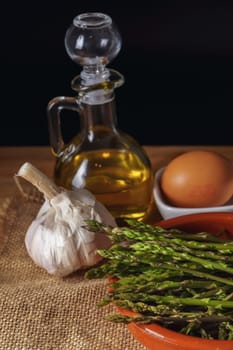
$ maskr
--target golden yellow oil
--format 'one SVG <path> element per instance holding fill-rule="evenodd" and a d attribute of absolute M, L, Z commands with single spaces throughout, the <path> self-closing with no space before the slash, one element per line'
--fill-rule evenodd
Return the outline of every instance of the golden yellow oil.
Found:
<path fill-rule="evenodd" d="M 85 152 L 69 157 L 58 158 L 55 170 L 55 180 L 57 184 L 68 189 L 85 188 L 95 195 L 98 200 L 105 205 L 115 218 L 129 218 L 142 219 L 149 213 L 152 200 L 152 194 L 153 178 L 152 171 L 149 164 L 145 165 L 141 159 L 135 153 L 124 150 L 107 149 L 105 150 L 98 150 Z"/>

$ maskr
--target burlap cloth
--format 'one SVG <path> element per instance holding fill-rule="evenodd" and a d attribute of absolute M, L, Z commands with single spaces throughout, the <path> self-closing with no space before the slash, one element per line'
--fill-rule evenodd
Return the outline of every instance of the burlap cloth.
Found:
<path fill-rule="evenodd" d="M 7 350 L 121 350 L 141 350 L 145 349 L 133 336 L 124 324 L 115 324 L 105 319 L 106 315 L 115 311 L 113 306 L 98 308 L 97 304 L 106 293 L 106 280 L 86 280 L 79 271 L 66 278 L 60 278 L 50 275 L 42 269 L 36 266 L 27 253 L 24 243 L 24 239 L 27 228 L 35 216 L 41 204 L 32 200 L 27 200 L 16 194 L 14 198 L 9 199 L 2 203 L 0 218 L 1 222 L 1 244 L 3 248 L 0 255 L 0 350 Z"/>

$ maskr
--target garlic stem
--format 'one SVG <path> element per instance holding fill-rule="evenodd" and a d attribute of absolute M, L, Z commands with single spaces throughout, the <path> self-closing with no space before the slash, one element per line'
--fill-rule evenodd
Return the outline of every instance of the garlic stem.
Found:
<path fill-rule="evenodd" d="M 23 178 L 29 182 L 36 187 L 39 191 L 43 193 L 46 199 L 50 200 L 51 199 L 59 193 L 61 192 L 61 191 L 50 178 L 43 173 L 30 163 L 26 161 L 20 168 L 16 176 L 19 176 Z"/>

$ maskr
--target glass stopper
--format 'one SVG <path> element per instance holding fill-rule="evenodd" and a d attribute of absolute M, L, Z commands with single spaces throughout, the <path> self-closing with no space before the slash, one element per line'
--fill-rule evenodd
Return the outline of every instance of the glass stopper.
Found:
<path fill-rule="evenodd" d="M 110 75 L 109 71 L 105 66 L 116 57 L 120 50 L 122 41 L 120 34 L 116 26 L 108 15 L 102 13 L 94 12 L 92 13 L 84 13 L 75 17 L 72 24 L 68 29 L 65 36 L 65 47 L 68 54 L 73 61 L 83 67 L 80 75 L 84 85 L 91 85 L 105 81 Z"/>

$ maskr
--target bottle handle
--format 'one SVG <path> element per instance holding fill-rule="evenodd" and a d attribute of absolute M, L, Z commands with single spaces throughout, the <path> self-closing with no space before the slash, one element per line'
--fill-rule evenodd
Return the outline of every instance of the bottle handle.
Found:
<path fill-rule="evenodd" d="M 65 145 L 62 133 L 61 126 L 61 117 L 60 115 L 62 110 L 64 109 L 76 111 L 78 112 L 79 110 L 79 102 L 77 98 L 75 97 L 71 97 L 59 96 L 61 97 L 56 97 L 49 101 L 47 108 L 48 121 L 50 141 L 53 153 L 57 156 L 58 156 L 60 152 L 61 152 Z"/>

